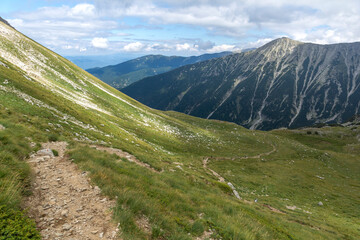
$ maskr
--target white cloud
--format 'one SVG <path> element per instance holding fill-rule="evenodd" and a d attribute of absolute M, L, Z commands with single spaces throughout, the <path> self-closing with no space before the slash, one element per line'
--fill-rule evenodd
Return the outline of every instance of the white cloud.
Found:
<path fill-rule="evenodd" d="M 257 47 L 277 37 L 286 36 L 297 40 L 321 43 L 351 42 L 360 40 L 360 0 L 352 0 L 341 1 L 335 0 L 305 0 L 299 1 L 277 0 L 195 0 L 94 0 L 92 1 L 74 1 L 78 4 L 71 6 L 64 5 L 57 7 L 42 7 L 34 11 L 15 13 L 8 21 L 17 29 L 55 51 L 62 51 L 68 53 L 85 49 L 89 52 L 119 51 L 136 52 L 171 52 L 171 54 L 187 54 L 224 51 L 233 51 L 242 48 Z M 171 35 L 171 29 L 178 27 L 185 29 L 183 35 Z M 111 39 L 111 48 L 108 44 Z M 154 31 L 148 29 L 152 27 Z"/>
<path fill-rule="evenodd" d="M 61 53 L 75 53 L 80 51 L 80 45 L 83 51 L 84 51 L 93 46 L 97 46 L 92 50 L 108 48 L 108 42 L 105 40 L 94 39 L 98 37 L 104 38 L 109 36 L 112 30 L 116 29 L 119 26 L 115 20 L 104 19 L 97 14 L 95 6 L 91 4 L 78 4 L 73 7 L 66 6 L 64 5 L 60 7 L 43 7 L 31 12 L 22 12 L 15 15 L 12 19 L 10 17 L 9 21 L 15 28 L 44 45 Z"/>
<path fill-rule="evenodd" d="M 94 16 L 95 14 L 95 6 L 91 4 L 83 3 L 85 4 L 79 4 L 72 8 L 69 13 L 70 16 L 78 16 L 85 17 Z"/>
<path fill-rule="evenodd" d="M 100 48 L 107 48 L 109 47 L 108 40 L 109 39 L 98 37 L 96 37 L 92 39 L 91 43 L 93 47 Z"/>
<path fill-rule="evenodd" d="M 194 52 L 199 53 L 206 52 L 210 53 L 226 51 L 235 51 L 240 49 L 235 45 L 229 45 L 225 44 L 219 45 L 209 44 L 207 48 L 200 48 L 198 44 L 199 40 L 194 40 L 194 43 L 185 42 L 185 43 L 170 42 L 164 43 L 151 43 L 151 44 L 144 42 L 138 42 L 140 41 L 135 42 L 127 43 L 123 45 L 122 50 L 129 52 L 141 52 L 139 51 L 148 52 L 170 52 L 168 51 L 176 52 L 187 55 L 191 52 L 194 53 Z"/>
<path fill-rule="evenodd" d="M 258 39 L 258 40 L 246 43 L 243 47 L 244 49 L 251 48 L 256 48 L 262 46 L 271 41 L 275 39 L 272 38 L 260 38 L 262 39 Z M 283 37 L 281 36 L 276 36 L 279 37 Z"/>
<path fill-rule="evenodd" d="M 42 7 L 32 12 L 24 12 L 20 14 L 22 18 L 28 20 L 51 19 L 79 19 L 90 20 L 87 18 L 91 17 L 95 17 L 97 16 L 96 9 L 95 5 L 84 3 L 80 4 L 78 4 L 71 8 L 71 7 L 64 5 L 60 7 Z"/>
<path fill-rule="evenodd" d="M 145 45 L 143 43 L 139 42 L 133 42 L 128 44 L 123 47 L 123 50 L 129 52 L 135 52 L 143 50 L 145 47 Z"/>
<path fill-rule="evenodd" d="M 175 45 L 176 51 L 196 51 L 199 50 L 195 47 L 192 47 L 191 45 L 187 43 L 182 43 L 184 44 L 177 44 Z"/>
<path fill-rule="evenodd" d="M 212 48 L 207 50 L 207 52 L 212 53 L 228 51 L 236 51 L 240 49 L 238 48 L 234 45 L 231 45 L 223 44 L 221 45 L 213 46 Z"/>
<path fill-rule="evenodd" d="M 356 0 L 346 0 L 346 2 L 335 0 L 306 0 L 298 1 L 278 0 L 257 0 L 259 1 L 245 0 L 241 1 L 235 0 L 202 0 L 196 1 L 186 0 L 182 1 L 170 0 L 96 0 L 95 5 L 103 14 L 107 14 L 115 17 L 139 17 L 151 24 L 157 24 L 161 25 L 170 24 L 183 24 L 205 28 L 211 34 L 216 35 L 227 36 L 239 39 L 247 38 L 250 34 L 252 38 L 273 38 L 279 35 L 286 35 L 297 40 L 312 41 L 319 41 L 329 43 L 341 41 L 360 41 L 360 28 L 357 26 L 360 21 L 360 1 Z M 325 34 L 323 29 L 316 29 L 322 26 L 326 26 L 335 32 L 330 36 Z"/>

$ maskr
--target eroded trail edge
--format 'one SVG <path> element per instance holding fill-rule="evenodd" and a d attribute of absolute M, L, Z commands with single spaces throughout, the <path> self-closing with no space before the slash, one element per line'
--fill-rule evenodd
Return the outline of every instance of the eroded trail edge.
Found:
<path fill-rule="evenodd" d="M 35 179 L 33 183 L 33 195 L 27 198 L 24 204 L 27 209 L 31 218 L 35 219 L 43 239 L 111 239 L 117 239 L 119 229 L 112 220 L 112 215 L 111 208 L 115 206 L 115 202 L 109 200 L 105 197 L 101 195 L 101 191 L 98 187 L 94 187 L 90 185 L 86 172 L 82 172 L 77 168 L 76 164 L 68 160 L 64 155 L 67 144 L 66 142 L 51 142 L 42 145 L 43 149 L 30 157 L 29 162 L 35 173 Z M 51 149 L 56 150 L 60 156 L 54 156 Z"/>

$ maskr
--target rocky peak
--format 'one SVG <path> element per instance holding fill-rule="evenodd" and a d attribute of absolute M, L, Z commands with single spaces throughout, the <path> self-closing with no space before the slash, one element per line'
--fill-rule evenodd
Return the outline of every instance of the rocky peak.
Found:
<path fill-rule="evenodd" d="M 299 41 L 293 40 L 289 38 L 285 37 L 283 37 L 274 40 L 264 45 L 263 47 L 259 48 L 259 53 L 263 54 L 266 59 L 268 60 L 272 60 L 281 58 L 286 55 L 291 54 L 295 48 L 303 43 Z"/>

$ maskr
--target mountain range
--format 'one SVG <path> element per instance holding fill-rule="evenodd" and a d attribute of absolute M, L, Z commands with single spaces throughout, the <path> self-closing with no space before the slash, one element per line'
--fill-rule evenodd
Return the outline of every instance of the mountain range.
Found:
<path fill-rule="evenodd" d="M 224 56 L 231 54 L 231 52 L 220 52 L 222 53 L 206 54 L 198 56 L 185 57 L 177 56 L 149 55 L 141 57 L 131 60 L 115 65 L 108 66 L 100 68 L 92 68 L 86 70 L 106 83 L 118 89 L 123 88 L 139 80 L 149 76 L 152 76 L 163 73 L 182 66 Z"/>
<path fill-rule="evenodd" d="M 173 110 L 204 118 L 223 120 L 237 123 L 248 128 L 266 130 L 284 127 L 293 128 L 308 126 L 318 123 L 342 122 L 359 113 L 360 109 L 360 43 L 348 43 L 325 45 L 299 42 L 286 38 L 280 38 L 252 51 L 233 54 L 228 56 L 182 67 L 166 73 L 144 79 L 122 89 L 124 93 L 153 108 L 164 110 Z"/>
<path fill-rule="evenodd" d="M 360 127 L 357 122 L 333 127 L 311 128 L 291 130 L 281 129 L 267 132 L 247 129 L 233 123 L 203 119 L 172 111 L 161 111 L 150 108 L 111 87 L 69 61 L 0 21 L 0 239 L 40 239 L 39 231 L 45 239 L 71 239 L 85 231 L 79 227 L 90 222 L 93 215 L 100 214 L 97 203 L 111 203 L 110 207 L 100 213 L 106 215 L 97 227 L 86 232 L 95 239 L 103 239 L 112 233 L 104 229 L 106 218 L 112 216 L 115 231 L 112 238 L 126 239 L 185 239 L 358 239 L 360 235 L 359 219 L 360 179 Z M 256 55 L 257 51 L 246 54 L 233 55 L 190 66 L 195 68 L 203 66 L 209 76 L 220 76 L 220 69 L 227 69 L 225 65 L 208 69 L 209 63 L 224 62 L 230 67 L 237 64 L 230 61 Z M 33 197 L 41 198 L 42 204 L 25 201 Z M 276 58 L 287 53 L 280 49 L 272 53 Z M 260 64 L 272 55 L 263 55 L 267 58 L 252 59 Z M 349 100 L 358 90 L 349 83 L 349 93 L 354 91 Z M 88 208 L 80 206 L 68 207 L 78 201 Z M 43 150 L 51 155 L 36 157 Z M 86 187 L 73 179 L 80 179 L 87 183 Z M 42 213 L 33 218 L 27 212 Z M 72 171 L 63 175 L 67 165 Z M 286 66 L 279 62 L 279 71 Z M 198 98 L 207 90 L 198 91 Z M 71 187 L 71 191 L 64 190 L 65 185 Z M 289 40 L 284 40 L 290 44 L 296 44 Z M 51 226 L 52 232 L 45 231 Z M 180 72 L 189 67 L 181 67 Z M 44 166 L 37 169 L 32 166 Z"/>

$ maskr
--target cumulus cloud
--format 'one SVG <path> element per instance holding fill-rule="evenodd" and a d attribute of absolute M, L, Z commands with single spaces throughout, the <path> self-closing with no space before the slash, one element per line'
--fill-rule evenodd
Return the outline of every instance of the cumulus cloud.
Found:
<path fill-rule="evenodd" d="M 92 0 L 85 4 L 75 0 L 75 5 L 65 5 L 54 7 L 42 7 L 34 11 L 16 13 L 7 19 L 14 27 L 50 48 L 68 52 L 85 50 L 89 51 L 164 52 L 180 53 L 198 53 L 222 51 L 235 51 L 241 48 L 257 47 L 277 37 L 286 36 L 297 40 L 321 43 L 351 42 L 360 40 L 360 29 L 357 25 L 360 21 L 360 0 L 347 0 L 345 5 L 344 1 L 332 0 L 305 0 L 299 1 L 277 0 L 200 0 L 196 1 L 190 0 Z M 185 29 L 183 33 L 171 36 L 171 29 Z"/>
<path fill-rule="evenodd" d="M 108 42 L 109 44 L 108 39 L 99 37 L 96 37 L 92 39 L 91 43 L 93 47 L 98 48 L 107 48 L 109 47 Z"/>
<path fill-rule="evenodd" d="M 76 51 L 85 52 L 89 47 L 97 45 L 96 48 L 105 49 L 108 43 L 94 38 L 99 36 L 104 37 L 110 35 L 110 31 L 117 28 L 118 24 L 116 20 L 105 19 L 98 15 L 94 4 L 81 3 L 71 7 L 65 5 L 58 7 L 43 7 L 31 12 L 23 12 L 15 14 L 13 18 L 8 18 L 9 22 L 17 29 L 48 47 L 57 51 L 75 52 Z"/>
<path fill-rule="evenodd" d="M 288 0 L 260 0 L 256 1 L 246 0 L 242 1 L 230 0 L 202 0 L 196 1 L 186 0 L 182 1 L 170 0 L 163 0 L 159 1 L 153 0 L 96 0 L 95 4 L 100 11 L 116 17 L 134 16 L 143 18 L 147 22 L 155 24 L 184 24 L 204 27 L 210 34 L 226 36 L 241 39 L 248 37 L 259 38 L 269 37 L 273 38 L 278 35 L 286 35 L 298 40 L 313 41 L 330 43 L 340 41 L 358 41 L 360 38 L 360 28 L 357 27 L 360 20 L 360 1 L 356 0 L 347 0 L 345 5 L 345 2 L 334 0 L 306 0 L 289 2 Z M 326 24 L 334 33 L 331 35 L 323 35 L 327 30 L 317 28 Z"/>
<path fill-rule="evenodd" d="M 210 53 L 226 51 L 235 51 L 240 49 L 235 45 L 229 45 L 225 44 L 219 45 L 212 44 L 214 43 L 209 44 L 207 48 L 202 47 L 201 49 L 198 44 L 199 40 L 193 40 L 193 42 L 188 42 L 176 43 L 177 42 L 158 43 L 136 42 L 125 43 L 122 48 L 123 51 L 130 52 L 141 52 L 139 51 L 148 52 L 177 52 L 180 54 L 187 54 L 192 53 L 192 54 L 205 52 Z"/>
<path fill-rule="evenodd" d="M 222 45 L 214 46 L 210 49 L 207 50 L 207 52 L 212 53 L 228 51 L 234 51 L 241 50 L 235 46 L 237 45 L 233 45 L 223 44 Z"/>
<path fill-rule="evenodd" d="M 182 44 L 177 44 L 175 45 L 176 51 L 196 51 L 199 50 L 195 47 L 193 47 L 188 43 L 184 43 Z"/>
<path fill-rule="evenodd" d="M 70 16 L 78 16 L 85 17 L 94 16 L 95 14 L 95 6 L 91 4 L 83 3 L 85 4 L 79 4 L 72 8 L 69 13 Z"/>
<path fill-rule="evenodd" d="M 123 49 L 125 51 L 131 52 L 135 52 L 143 50 L 145 46 L 143 43 L 139 42 L 132 42 L 134 43 L 130 43 L 124 46 Z"/>

